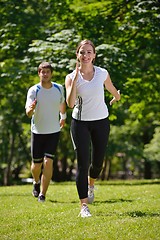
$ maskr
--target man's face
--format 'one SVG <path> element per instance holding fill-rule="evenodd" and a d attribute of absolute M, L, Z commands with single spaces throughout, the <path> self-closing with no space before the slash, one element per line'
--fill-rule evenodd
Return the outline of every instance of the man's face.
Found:
<path fill-rule="evenodd" d="M 45 82 L 46 83 L 51 81 L 52 75 L 51 70 L 48 68 L 44 68 L 37 74 L 39 74 L 40 80 L 41 82 Z"/>

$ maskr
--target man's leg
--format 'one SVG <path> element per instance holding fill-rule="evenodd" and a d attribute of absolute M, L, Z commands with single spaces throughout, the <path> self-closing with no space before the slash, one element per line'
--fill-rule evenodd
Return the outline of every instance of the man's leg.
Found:
<path fill-rule="evenodd" d="M 43 170 L 41 178 L 41 193 L 44 197 L 45 196 L 50 182 L 52 177 L 53 169 L 53 160 L 49 158 L 45 157 L 44 159 Z"/>
<path fill-rule="evenodd" d="M 38 197 L 40 192 L 40 177 L 42 165 L 42 163 L 36 163 L 32 162 L 31 167 L 31 172 L 34 180 L 33 181 L 33 189 L 32 193 L 34 197 Z"/>
<path fill-rule="evenodd" d="M 38 196 L 39 195 L 40 189 L 40 177 L 43 161 L 43 147 L 42 149 L 43 144 L 42 139 L 43 141 L 43 136 L 39 134 L 31 133 L 31 154 L 32 158 L 31 171 L 33 179 L 33 186 L 34 184 L 33 195 L 36 197 L 38 197 L 36 192 L 38 192 Z M 35 195 L 34 193 L 35 190 Z"/>
<path fill-rule="evenodd" d="M 45 200 L 45 196 L 50 182 L 52 177 L 53 171 L 53 161 L 55 153 L 57 148 L 59 137 L 60 132 L 58 132 L 51 134 L 47 134 L 45 138 L 45 145 L 43 151 L 44 149 L 44 154 L 45 156 L 43 162 L 43 169 L 41 179 L 41 191 L 39 195 L 38 200 L 40 202 L 44 202 Z"/>
<path fill-rule="evenodd" d="M 36 183 L 38 183 L 40 179 L 41 170 L 42 166 L 42 163 L 36 163 L 32 162 L 31 167 L 31 171 L 33 178 Z"/>

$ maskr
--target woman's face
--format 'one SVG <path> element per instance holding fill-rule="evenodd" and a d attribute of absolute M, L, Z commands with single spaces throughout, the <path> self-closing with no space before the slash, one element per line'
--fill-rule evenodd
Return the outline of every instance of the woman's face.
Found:
<path fill-rule="evenodd" d="M 89 44 L 86 44 L 82 45 L 79 49 L 79 50 L 77 54 L 77 58 L 80 62 L 81 63 L 83 64 L 92 63 L 92 62 L 95 58 L 96 54 L 94 52 L 93 47 Z"/>

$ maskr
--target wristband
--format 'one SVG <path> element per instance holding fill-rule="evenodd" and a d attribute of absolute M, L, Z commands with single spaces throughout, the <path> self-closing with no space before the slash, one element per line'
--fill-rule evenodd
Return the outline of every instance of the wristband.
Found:
<path fill-rule="evenodd" d="M 66 113 L 66 111 L 63 115 L 60 111 L 60 116 L 61 120 L 65 120 L 67 116 Z"/>

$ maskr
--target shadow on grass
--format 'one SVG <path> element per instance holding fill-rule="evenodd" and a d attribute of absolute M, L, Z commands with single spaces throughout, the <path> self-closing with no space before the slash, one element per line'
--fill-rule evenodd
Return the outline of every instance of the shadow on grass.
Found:
<path fill-rule="evenodd" d="M 98 201 L 94 201 L 93 205 L 96 205 L 94 206 L 101 204 L 105 204 L 105 203 L 109 204 L 123 202 L 133 202 L 133 200 L 121 199 L 109 199 L 111 200 Z M 66 203 L 67 205 L 68 201 L 58 201 L 60 200 L 56 201 L 58 200 L 53 200 L 49 199 L 50 202 L 53 203 Z M 80 201 L 78 200 L 76 201 L 70 201 L 70 203 L 74 203 L 72 204 L 77 203 Z"/>
<path fill-rule="evenodd" d="M 111 200 L 98 201 L 94 201 L 95 206 L 97 202 L 99 204 L 104 203 L 108 203 L 109 204 L 123 202 L 133 202 L 134 200 L 120 199 L 109 199 Z"/>
<path fill-rule="evenodd" d="M 133 218 L 138 217 L 160 217 L 160 213 L 145 212 L 139 211 L 135 211 L 131 212 L 127 212 L 122 215 L 133 217 Z"/>
<path fill-rule="evenodd" d="M 126 217 L 139 218 L 158 217 L 160 217 L 160 213 L 154 212 L 147 212 L 137 211 L 133 211 L 131 212 L 120 213 L 112 212 L 106 212 L 108 213 L 102 212 L 96 213 L 96 216 L 104 216 L 108 217 L 111 216 L 109 217 L 113 216 L 124 217 L 122 218 Z"/>
<path fill-rule="evenodd" d="M 0 197 L 25 197 L 23 196 L 27 197 L 31 197 L 32 196 L 31 193 L 2 193 L 1 192 Z"/>
<path fill-rule="evenodd" d="M 70 203 L 73 204 L 77 203 L 76 204 L 80 201 L 61 201 L 57 200 L 59 201 L 55 200 L 48 199 L 49 202 L 54 203 L 66 204 Z"/>
<path fill-rule="evenodd" d="M 116 180 L 102 181 L 98 181 L 98 185 L 114 185 L 112 186 L 117 185 L 128 185 L 132 186 L 133 184 L 133 186 L 138 185 L 147 185 L 160 184 L 160 179 L 157 179 L 153 180 Z"/>

